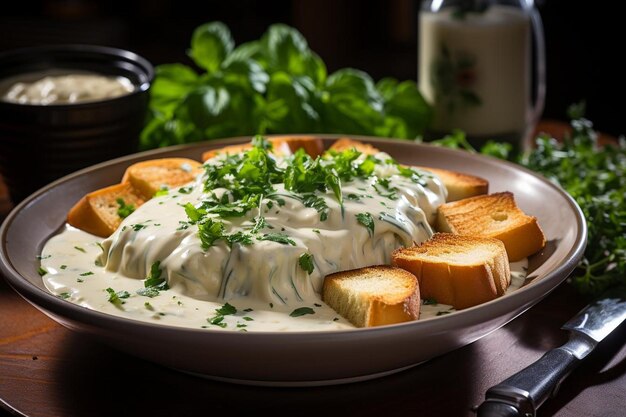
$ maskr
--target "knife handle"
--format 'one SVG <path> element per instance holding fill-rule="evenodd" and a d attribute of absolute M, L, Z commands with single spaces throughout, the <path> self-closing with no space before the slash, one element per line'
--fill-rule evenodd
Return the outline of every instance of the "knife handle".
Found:
<path fill-rule="evenodd" d="M 529 417 L 534 416 L 538 407 L 549 398 L 551 394 L 555 394 L 561 383 L 579 363 L 580 359 L 569 349 L 571 341 L 566 344 L 549 351 L 538 360 L 505 380 L 501 383 L 488 389 L 485 395 L 486 399 L 476 410 L 479 417 L 496 416 L 507 417 L 520 416 Z"/>

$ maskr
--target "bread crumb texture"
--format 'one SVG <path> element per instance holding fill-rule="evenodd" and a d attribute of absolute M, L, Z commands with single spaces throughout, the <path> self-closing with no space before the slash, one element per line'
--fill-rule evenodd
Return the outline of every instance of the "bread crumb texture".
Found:
<path fill-rule="evenodd" d="M 387 265 L 378 265 L 334 273 L 326 276 L 323 285 L 322 300 L 357 327 L 369 327 L 410 321 L 419 318 L 419 313 L 421 301 L 417 278 L 407 270 Z"/>
<path fill-rule="evenodd" d="M 444 204 L 438 208 L 438 217 L 436 227 L 437 231 L 471 236 L 496 238 L 504 242 L 509 261 L 519 261 L 539 251 L 545 247 L 546 242 L 544 234 L 539 225 L 536 217 L 525 214 L 517 205 L 512 192 L 500 192 L 487 195 L 478 196 Z"/>
<path fill-rule="evenodd" d="M 451 305 L 457 309 L 465 309 L 494 299 L 503 295 L 511 282 L 510 268 L 505 247 L 502 241 L 492 238 L 459 235 L 448 233 L 435 233 L 431 239 L 419 245 L 395 250 L 392 254 L 392 264 L 413 273 L 418 280 L 421 296 L 426 299 L 434 299 L 439 303 Z"/>

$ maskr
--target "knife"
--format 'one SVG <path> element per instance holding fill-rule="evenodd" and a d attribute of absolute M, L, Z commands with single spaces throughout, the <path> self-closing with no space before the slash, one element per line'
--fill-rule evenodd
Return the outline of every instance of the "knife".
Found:
<path fill-rule="evenodd" d="M 557 392 L 560 385 L 576 367 L 600 342 L 626 319 L 626 295 L 624 291 L 613 290 L 584 308 L 560 328 L 570 332 L 569 340 L 563 345 L 547 352 L 540 359 L 486 391 L 484 402 L 474 410 L 479 417 L 534 417 L 538 407 Z"/>

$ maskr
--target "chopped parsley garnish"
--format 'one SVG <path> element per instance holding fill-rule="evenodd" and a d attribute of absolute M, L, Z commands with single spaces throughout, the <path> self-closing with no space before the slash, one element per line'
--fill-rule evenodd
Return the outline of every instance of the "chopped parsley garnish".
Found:
<path fill-rule="evenodd" d="M 279 233 L 268 233 L 256 238 L 259 240 L 264 241 L 271 241 L 283 244 L 288 244 L 294 246 L 296 245 L 295 241 L 288 237 L 287 235 Z"/>
<path fill-rule="evenodd" d="M 313 272 L 314 268 L 313 256 L 309 253 L 303 253 L 299 258 L 299 263 L 300 267 L 310 275 Z"/>
<path fill-rule="evenodd" d="M 63 292 L 59 294 L 58 293 L 58 297 L 62 299 L 67 299 L 71 297 L 71 294 L 68 292 Z"/>
<path fill-rule="evenodd" d="M 179 231 L 193 226 L 197 227 L 202 248 L 206 251 L 221 240 L 229 246 L 236 244 L 249 245 L 266 240 L 288 245 L 297 245 L 293 238 L 283 233 L 263 233 L 264 229 L 273 229 L 272 225 L 267 224 L 263 215 L 277 204 L 284 207 L 286 197 L 297 199 L 306 207 L 315 209 L 319 214 L 320 221 L 326 221 L 330 213 L 329 198 L 334 198 L 339 204 L 344 215 L 344 198 L 355 201 L 372 196 L 352 194 L 343 195 L 343 184 L 358 179 L 365 180 L 374 177 L 373 183 L 378 193 L 391 199 L 397 199 L 396 189 L 388 178 L 376 177 L 376 166 L 383 163 L 397 167 L 402 176 L 419 177 L 418 172 L 403 167 L 392 159 L 383 161 L 371 155 L 365 156 L 354 148 L 338 151 L 331 150 L 315 158 L 309 156 L 303 148 L 285 158 L 284 164 L 278 164 L 271 152 L 272 144 L 259 134 L 252 139 L 252 147 L 242 152 L 221 156 L 204 165 L 203 201 L 195 205 L 188 203 L 183 206 L 188 219 L 180 222 Z M 233 229 L 240 222 L 227 220 L 247 215 L 252 211 L 258 212 L 253 219 L 251 228 L 245 227 L 244 231 Z M 359 213 L 356 218 L 373 235 L 375 221 L 370 213 Z M 303 259 L 301 265 L 308 273 L 312 266 Z M 285 192 L 279 190 L 276 186 L 282 184 Z"/>
<path fill-rule="evenodd" d="M 38 270 L 38 274 L 41 276 L 43 276 L 47 274 L 48 272 L 45 268 L 41 267 L 39 267 Z"/>
<path fill-rule="evenodd" d="M 325 199 L 312 193 L 308 194 L 303 194 L 300 200 L 305 207 L 312 208 L 316 210 L 320 215 L 320 221 L 325 221 L 328 217 L 328 213 L 329 209 Z"/>
<path fill-rule="evenodd" d="M 290 314 L 291 317 L 298 317 L 309 314 L 315 314 L 315 312 L 312 308 L 308 307 L 301 307 L 292 311 Z"/>
<path fill-rule="evenodd" d="M 36 258 L 37 259 L 39 260 L 48 259 L 52 256 L 50 255 L 44 255 L 46 256 L 41 255 L 37 255 Z"/>
<path fill-rule="evenodd" d="M 367 213 L 360 213 L 356 214 L 357 221 L 362 225 L 366 227 L 367 228 L 370 235 L 371 236 L 373 235 L 375 227 L 374 219 L 370 213 L 366 212 Z"/>
<path fill-rule="evenodd" d="M 214 245 L 215 242 L 223 237 L 224 233 L 224 224 L 220 221 L 216 221 L 211 218 L 205 218 L 203 222 L 198 225 L 199 235 L 203 249 L 206 250 L 210 247 Z"/>
<path fill-rule="evenodd" d="M 190 194 L 193 189 L 193 187 L 191 186 L 187 187 L 180 187 L 178 190 L 179 193 L 184 194 Z"/>
<path fill-rule="evenodd" d="M 109 302 L 118 306 L 125 303 L 125 302 L 122 300 L 130 297 L 130 293 L 124 290 L 122 291 L 117 292 L 113 289 L 109 287 L 110 288 L 106 288 L 106 292 L 107 292 L 109 296 L 108 299 Z"/>
<path fill-rule="evenodd" d="M 233 306 L 226 302 L 223 306 L 215 310 L 217 314 L 213 317 L 206 320 L 211 324 L 216 325 L 220 327 L 224 328 L 228 325 L 224 321 L 225 315 L 233 315 L 237 313 L 237 309 Z"/>
<path fill-rule="evenodd" d="M 228 303 L 225 303 L 223 306 L 215 310 L 218 314 L 223 315 L 232 315 L 236 314 L 237 310 L 235 307 Z"/>
<path fill-rule="evenodd" d="M 85 272 L 80 274 L 79 275 L 83 277 L 86 276 L 94 275 L 94 273 L 90 271 Z"/>
<path fill-rule="evenodd" d="M 65 270 L 67 267 L 68 266 L 64 264 L 60 266 L 60 269 Z"/>
<path fill-rule="evenodd" d="M 436 316 L 440 316 L 452 313 L 449 311 L 438 311 L 436 314 Z"/>
<path fill-rule="evenodd" d="M 227 236 L 226 239 L 229 245 L 232 246 L 232 244 L 237 243 L 241 244 L 242 245 L 251 245 L 253 242 L 253 238 L 251 234 L 240 231 L 233 234 Z"/>
<path fill-rule="evenodd" d="M 168 290 L 169 288 L 166 279 L 162 275 L 162 271 L 160 267 L 160 261 L 155 261 L 151 266 L 150 274 L 149 275 L 144 282 L 144 287 L 136 291 L 138 295 L 146 296 L 152 298 L 159 295 L 160 291 Z"/>
<path fill-rule="evenodd" d="M 86 250 L 83 248 L 79 246 L 74 246 L 75 249 L 81 252 L 86 253 Z"/>
<path fill-rule="evenodd" d="M 119 207 L 118 206 L 117 212 L 118 216 L 123 219 L 129 216 L 135 210 L 135 206 L 131 204 L 126 204 L 124 200 L 121 198 L 117 198 L 116 201 Z"/>
<path fill-rule="evenodd" d="M 260 215 L 254 219 L 254 224 L 251 230 L 251 233 L 257 233 L 264 228 L 269 226 L 268 225 L 264 217 Z"/>

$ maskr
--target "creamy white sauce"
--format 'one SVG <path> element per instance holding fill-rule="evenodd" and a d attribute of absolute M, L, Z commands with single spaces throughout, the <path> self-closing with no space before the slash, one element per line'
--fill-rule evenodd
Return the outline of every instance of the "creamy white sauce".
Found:
<path fill-rule="evenodd" d="M 77 72 L 69 74 L 57 74 L 53 72 L 47 74 L 27 74 L 19 77 L 18 81 L 8 80 L 2 84 L 8 85 L 2 100 L 23 104 L 39 105 L 68 104 L 108 99 L 128 94 L 134 91 L 135 87 L 129 79 L 120 76 L 116 77 L 87 72 Z"/>
<path fill-rule="evenodd" d="M 255 218 L 262 214 L 268 226 L 258 233 L 282 233 L 290 239 L 290 243 L 254 239 L 251 245 L 235 243 L 230 247 L 222 240 L 203 250 L 197 225 L 189 225 L 184 206 L 187 202 L 197 206 L 209 196 L 204 193 L 202 177 L 181 192 L 172 189 L 167 195 L 152 198 L 126 218 L 112 237 L 102 239 L 69 226 L 46 243 L 41 256 L 45 284 L 51 292 L 85 307 L 128 318 L 185 327 L 254 331 L 307 331 L 354 328 L 351 324 L 322 302 L 320 295 L 324 276 L 337 271 L 389 263 L 391 252 L 396 248 L 422 242 L 432 237 L 436 207 L 445 201 L 446 191 L 439 179 L 428 174 L 421 185 L 399 175 L 394 166 L 377 166 L 377 174 L 390 179 L 398 198 L 392 199 L 376 191 L 374 179 L 352 181 L 342 185 L 343 208 L 331 192 L 321 195 L 328 206 L 328 218 L 322 222 L 316 209 L 307 207 L 281 184 L 275 186 L 276 193 L 285 204 L 276 204 L 276 197 L 263 199 L 260 209 L 253 209 L 243 217 L 223 220 L 229 233 L 249 231 Z M 170 287 L 153 297 L 138 294 L 156 261 Z M 450 305 L 423 305 L 421 320 L 451 311 Z M 310 275 L 298 262 L 303 253 L 312 254 L 314 267 Z M 359 213 L 371 213 L 374 220 L 373 231 L 358 222 Z M 237 309 L 234 314 L 220 314 L 216 311 L 227 304 Z M 110 292 L 125 296 L 116 303 L 110 302 Z M 518 287 L 524 279 L 514 275 L 512 288 Z M 308 314 L 291 316 L 298 311 Z M 224 190 L 213 190 L 217 195 Z"/>

